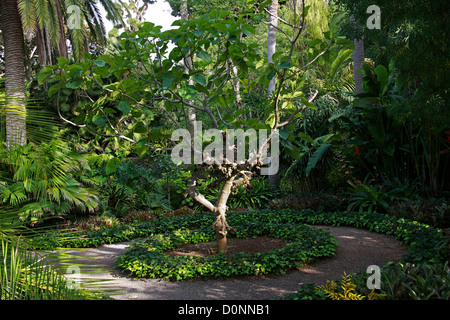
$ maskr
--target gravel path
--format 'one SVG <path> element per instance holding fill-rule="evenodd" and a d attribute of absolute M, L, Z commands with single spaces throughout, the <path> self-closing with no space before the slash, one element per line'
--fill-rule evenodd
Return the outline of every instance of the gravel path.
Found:
<path fill-rule="evenodd" d="M 284 275 L 256 277 L 247 277 L 240 279 L 210 280 L 206 281 L 196 280 L 173 282 L 156 279 L 136 279 L 122 273 L 115 268 L 114 260 L 125 251 L 129 243 L 106 245 L 92 249 L 70 249 L 59 255 L 58 260 L 65 273 L 78 270 L 70 266 L 74 264 L 80 265 L 81 278 L 92 286 L 98 286 L 103 290 L 108 289 L 112 298 L 120 300 L 248 300 L 277 299 L 298 291 L 300 285 L 309 283 L 322 284 L 327 280 L 339 280 L 344 273 L 352 273 L 362 270 L 366 270 L 368 266 L 375 265 L 382 266 L 390 261 L 400 261 L 403 255 L 407 253 L 407 249 L 392 237 L 349 227 L 340 227 L 318 226 L 318 228 L 329 229 L 339 242 L 336 256 L 320 259 L 301 269 L 292 271 Z M 76 273 L 67 276 L 71 278 L 76 277 Z"/>

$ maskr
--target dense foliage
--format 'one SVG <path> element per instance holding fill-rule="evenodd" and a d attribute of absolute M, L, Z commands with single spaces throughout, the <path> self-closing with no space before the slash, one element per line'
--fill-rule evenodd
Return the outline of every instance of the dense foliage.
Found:
<path fill-rule="evenodd" d="M 111 0 L 100 1 L 115 25 L 107 39 L 97 2 L 61 1 L 4 0 L 11 6 L 18 4 L 17 18 L 1 16 L 0 55 L 0 233 L 2 244 L 0 267 L 1 298 L 84 299 L 84 294 L 67 289 L 62 278 L 32 257 L 28 249 L 82 248 L 146 237 L 146 241 L 136 243 L 120 260 L 120 266 L 139 276 L 160 277 L 178 280 L 200 277 L 211 278 L 285 271 L 311 259 L 334 253 L 335 240 L 303 224 L 345 225 L 391 235 L 408 247 L 408 253 L 400 264 L 388 264 L 382 268 L 383 291 L 366 291 L 364 273 L 343 276 L 342 280 L 321 286 L 305 285 L 291 299 L 448 299 L 448 272 L 450 212 L 450 136 L 448 28 L 448 1 L 333 0 L 278 1 L 275 9 L 269 1 L 212 1 L 168 0 L 174 15 L 182 15 L 169 31 L 142 19 L 154 0 L 130 0 L 122 10 Z M 203 129 L 277 129 L 280 145 L 280 169 L 274 177 L 258 177 L 258 167 L 240 171 L 244 183 L 231 187 L 224 204 L 219 200 L 223 196 L 225 167 L 181 166 L 171 162 L 172 132 L 179 128 L 193 129 L 193 118 L 204 123 Z M 229 210 L 226 218 L 236 237 L 254 237 L 264 234 L 290 241 L 285 248 L 262 254 L 219 255 L 205 258 L 170 257 L 164 252 L 185 243 L 211 241 L 215 233 L 207 228 L 216 223 L 198 196 L 214 209 Z M 2 72 L 8 69 L 9 78 L 26 79 L 27 113 L 15 115 L 10 96 L 15 92 Z M 268 58 L 268 22 L 275 11 L 278 16 L 276 51 Z M 381 9 L 381 29 L 367 28 L 368 6 L 375 4 Z M 66 8 L 71 4 L 81 5 L 83 26 L 74 29 Z M 26 128 L 27 144 L 11 145 L 7 138 L 15 128 Z M 23 37 L 25 45 L 7 58 L 25 65 L 14 71 L 4 57 L 20 42 Z M 6 37 L 3 30 L 14 22 L 21 37 Z M 355 94 L 356 70 L 362 77 L 363 92 Z M 359 67 L 352 55 L 362 48 L 365 62 Z M 277 85 L 275 92 L 267 89 L 273 78 Z M 364 48 L 357 47 L 355 39 L 363 40 Z"/>

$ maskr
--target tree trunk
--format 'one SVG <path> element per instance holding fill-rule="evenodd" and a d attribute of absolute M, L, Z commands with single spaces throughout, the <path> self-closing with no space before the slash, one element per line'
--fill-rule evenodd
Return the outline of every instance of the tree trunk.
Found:
<path fill-rule="evenodd" d="M 272 57 L 276 50 L 276 36 L 277 32 L 276 28 L 278 25 L 278 0 L 273 0 L 269 8 L 270 16 L 269 18 L 268 37 L 267 54 L 269 63 L 272 63 Z M 270 97 L 275 90 L 275 76 L 270 80 L 268 91 Z"/>
<path fill-rule="evenodd" d="M 192 137 L 194 137 L 196 128 L 195 124 L 196 122 L 196 113 L 194 109 L 192 108 L 188 108 L 187 113 L 187 128 Z M 187 21 L 189 18 L 187 3 L 187 0 L 183 0 L 183 2 L 181 5 L 180 14 L 182 22 L 183 21 Z M 185 67 L 186 73 L 187 71 L 188 75 L 193 68 L 193 65 L 192 58 L 189 56 L 192 53 L 188 50 L 187 55 L 188 55 L 184 60 Z M 193 86 L 193 80 L 189 79 L 189 84 Z"/>
<path fill-rule="evenodd" d="M 215 216 L 216 220 L 215 225 L 217 245 L 217 252 L 227 251 L 227 229 L 229 228 L 228 224 L 226 220 L 226 214 L 227 208 L 226 204 L 229 197 L 231 193 L 231 190 L 233 185 L 234 177 L 226 179 L 223 185 L 218 199 L 213 212 Z"/>
<path fill-rule="evenodd" d="M 274 0 L 269 8 L 270 15 L 269 19 L 268 36 L 268 43 L 267 48 L 268 62 L 271 63 L 273 62 L 272 57 L 276 51 L 276 39 L 277 31 L 276 27 L 278 26 L 278 0 Z M 278 189 L 280 184 L 280 179 L 277 173 L 269 173 L 268 178 L 269 184 Z M 276 77 L 274 76 L 271 80 L 269 84 L 268 91 L 269 96 L 272 97 L 273 93 L 276 89 L 276 85 L 275 81 Z"/>
<path fill-rule="evenodd" d="M 363 93 L 364 91 L 362 84 L 363 80 L 362 79 L 362 75 L 358 72 L 356 71 L 361 69 L 361 66 L 364 61 L 364 43 L 363 39 L 354 39 L 355 49 L 353 52 L 353 66 L 354 70 L 355 92 L 358 93 Z"/>
<path fill-rule="evenodd" d="M 6 126 L 6 140 L 8 148 L 15 144 L 22 145 L 26 145 L 26 128 L 25 115 L 26 111 L 25 78 L 24 51 L 23 29 L 17 4 L 17 0 L 3 0 L 0 9 L 2 21 L 4 45 L 5 74 Z"/>
<path fill-rule="evenodd" d="M 63 9 L 62 9 L 59 1 L 55 1 L 56 8 L 57 12 L 59 28 L 60 32 L 59 31 L 58 46 L 58 50 L 59 56 L 61 56 L 67 59 L 68 59 L 68 50 L 66 42 L 65 28 L 64 24 L 63 15 Z"/>
<path fill-rule="evenodd" d="M 191 179 L 191 183 L 186 192 L 183 196 L 189 196 L 212 212 L 215 218 L 214 228 L 216 232 L 217 248 L 218 252 L 225 251 L 227 250 L 227 229 L 230 229 L 226 220 L 226 214 L 227 208 L 226 204 L 231 193 L 231 190 L 234 182 L 235 176 L 227 177 L 223 185 L 218 199 L 215 205 L 213 204 L 201 194 L 196 192 L 197 180 L 198 178 L 195 171 Z"/>
<path fill-rule="evenodd" d="M 354 39 L 355 50 L 353 52 L 353 68 L 354 72 L 355 92 L 358 93 L 363 93 L 364 91 L 362 84 L 362 75 L 358 72 L 357 71 L 361 69 L 361 66 L 364 61 L 364 40 L 365 39 L 362 38 L 358 39 Z M 354 16 L 351 16 L 350 19 L 351 23 L 355 25 L 355 28 L 361 28 L 357 21 L 355 20 Z"/>

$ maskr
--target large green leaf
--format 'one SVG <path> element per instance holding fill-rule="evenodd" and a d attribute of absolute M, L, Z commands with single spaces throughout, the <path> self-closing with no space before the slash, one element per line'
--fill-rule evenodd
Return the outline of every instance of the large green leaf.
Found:
<path fill-rule="evenodd" d="M 208 52 L 201 50 L 197 52 L 197 57 L 206 62 L 206 63 L 210 63 L 212 60 L 212 59 Z"/>
<path fill-rule="evenodd" d="M 377 80 L 379 81 L 379 87 L 380 85 L 379 92 L 379 96 L 382 97 L 385 93 L 387 89 L 388 75 L 387 69 L 382 65 L 378 65 L 374 70 L 377 76 Z"/>
<path fill-rule="evenodd" d="M 41 85 L 43 84 L 52 73 L 53 70 L 51 68 L 47 67 L 46 67 L 42 69 L 41 69 L 38 75 L 38 84 Z"/>
<path fill-rule="evenodd" d="M 201 85 L 206 86 L 207 81 L 206 80 L 205 76 L 202 74 L 195 74 L 192 78 L 192 80 Z"/>
<path fill-rule="evenodd" d="M 307 165 L 306 172 L 306 176 L 309 176 L 311 170 L 315 168 L 317 164 L 322 158 L 325 153 L 330 149 L 331 145 L 332 144 L 323 144 L 314 152 L 309 161 Z"/>
<path fill-rule="evenodd" d="M 94 124 L 99 125 L 97 126 L 105 127 L 106 123 L 106 118 L 102 115 L 98 115 L 94 116 L 92 120 Z"/>
<path fill-rule="evenodd" d="M 124 101 L 119 101 L 119 102 L 116 106 L 117 109 L 121 111 L 124 115 L 126 115 L 130 112 L 131 108 L 130 104 L 128 102 Z"/>

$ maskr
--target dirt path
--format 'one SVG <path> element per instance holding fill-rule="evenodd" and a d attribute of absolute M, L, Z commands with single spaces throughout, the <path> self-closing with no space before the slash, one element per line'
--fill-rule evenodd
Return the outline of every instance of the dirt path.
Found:
<path fill-rule="evenodd" d="M 309 283 L 322 284 L 327 280 L 337 280 L 341 278 L 344 272 L 351 273 L 366 269 L 371 265 L 382 266 L 390 261 L 400 261 L 403 255 L 407 253 L 407 249 L 392 237 L 349 227 L 326 227 L 321 228 L 329 229 L 339 242 L 337 253 L 334 257 L 320 259 L 305 267 L 280 276 L 248 277 L 240 279 L 234 279 L 199 281 L 187 281 L 173 282 L 156 279 L 136 279 L 125 275 L 115 268 L 114 261 L 120 254 L 126 250 L 128 243 L 105 245 L 95 249 L 71 250 L 66 251 L 64 255 L 58 257 L 59 261 L 69 273 L 77 268 L 67 269 L 74 264 L 83 264 L 80 268 L 82 279 L 93 285 L 99 285 L 102 289 L 109 288 L 109 293 L 114 299 L 123 300 L 207 300 L 211 299 L 224 300 L 245 300 L 277 299 L 298 291 L 300 285 Z M 68 275 L 72 278 L 77 275 Z"/>

